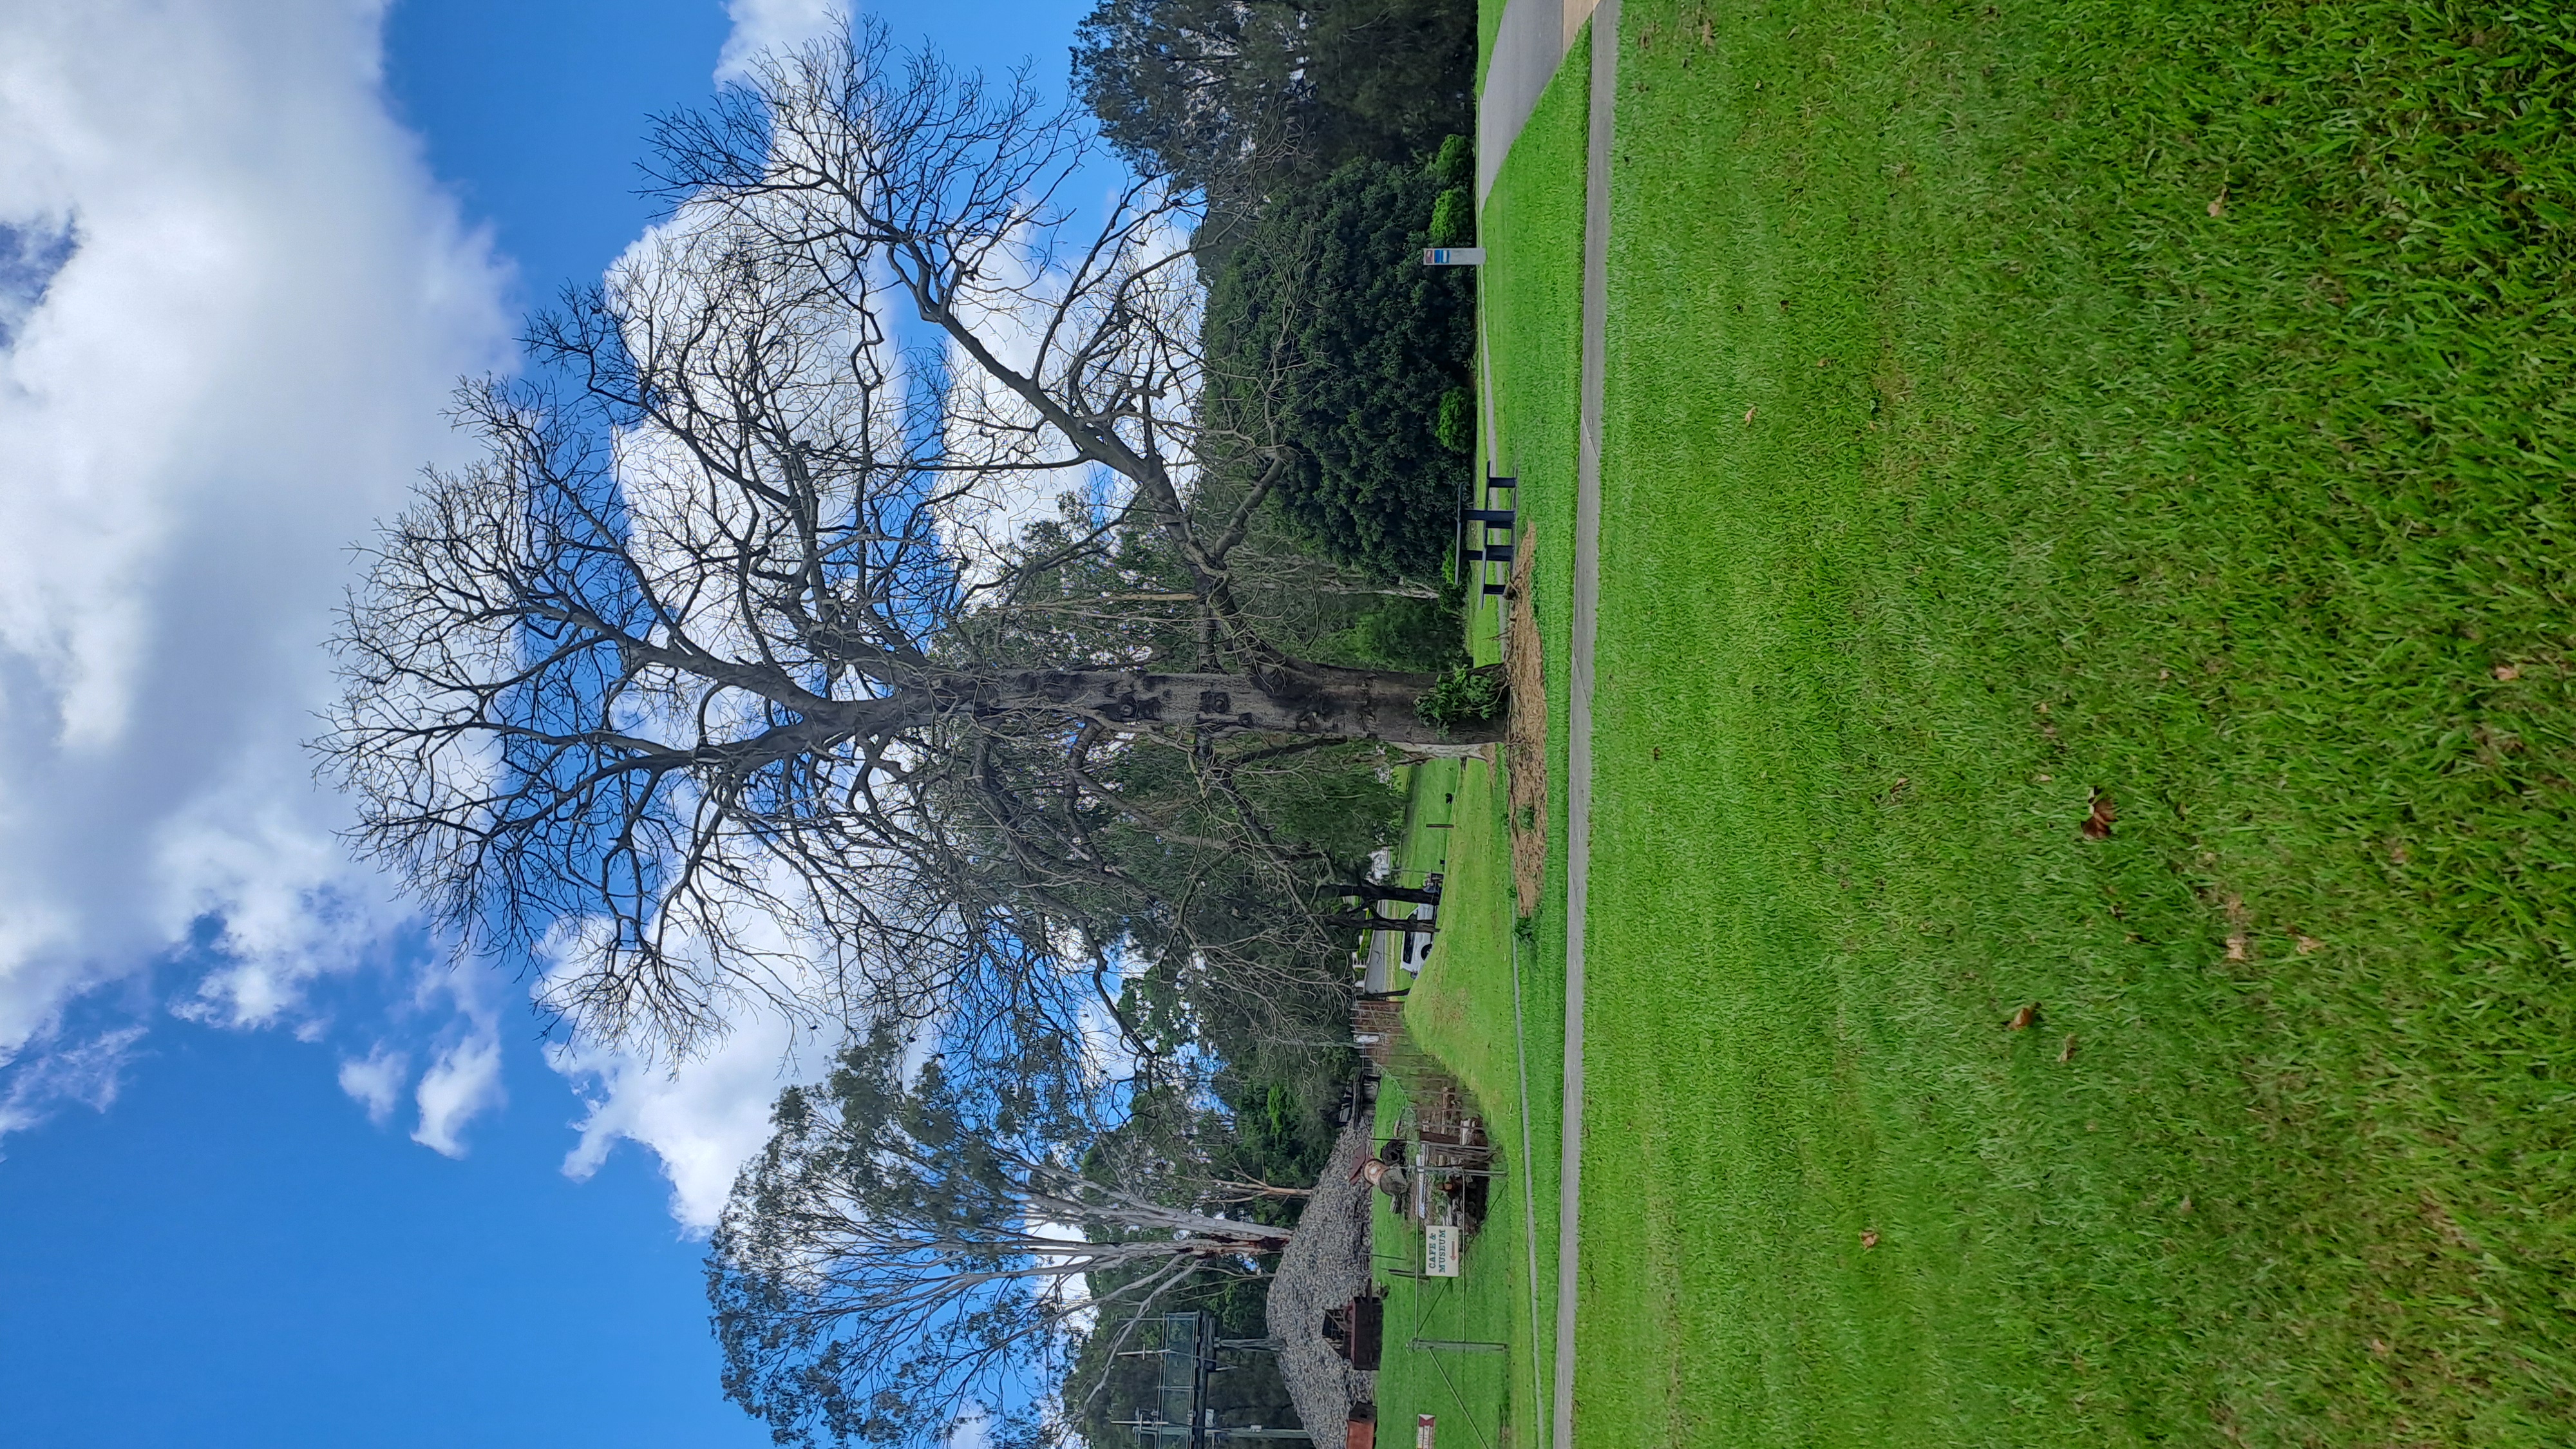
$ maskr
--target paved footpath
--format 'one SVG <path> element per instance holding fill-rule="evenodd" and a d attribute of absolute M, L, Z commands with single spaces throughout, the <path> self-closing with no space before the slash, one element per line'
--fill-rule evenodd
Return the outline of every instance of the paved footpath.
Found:
<path fill-rule="evenodd" d="M 1489 193 L 1505 156 L 1596 7 L 1597 0 L 1507 0 L 1478 99 L 1477 138 L 1477 199 L 1480 207 Z"/>
<path fill-rule="evenodd" d="M 1590 69 L 1583 258 L 1578 460 L 1570 674 L 1566 990 L 1557 1310 L 1551 1439 L 1552 1449 L 1574 1449 L 1576 1307 L 1580 1283 L 1580 1224 L 1584 1091 L 1584 986 L 1590 838 L 1592 707 L 1599 562 L 1601 436 L 1605 370 L 1606 263 L 1612 126 L 1616 89 L 1620 0 L 1508 0 L 1486 73 L 1478 111 L 1478 203 L 1485 202 L 1506 155 L 1588 20 L 1611 42 L 1593 46 Z M 1485 383 L 1488 437 L 1495 436 L 1490 366 Z"/>
<path fill-rule="evenodd" d="M 1620 0 L 1602 0 L 1590 17 L 1601 42 L 1591 48 L 1583 260 L 1578 460 L 1570 674 L 1566 1019 L 1553 1433 L 1555 1449 L 1571 1449 L 1575 1442 L 1575 1330 L 1579 1277 L 1581 1174 L 1584 1139 L 1584 1005 L 1592 775 L 1592 709 L 1600 538 L 1602 423 L 1605 380 L 1606 251 L 1608 238 L 1611 148 L 1617 70 Z"/>

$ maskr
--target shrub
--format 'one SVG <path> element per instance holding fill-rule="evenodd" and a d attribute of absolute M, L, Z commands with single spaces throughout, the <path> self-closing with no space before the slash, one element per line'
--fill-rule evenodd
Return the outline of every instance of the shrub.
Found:
<path fill-rule="evenodd" d="M 1465 387 L 1453 389 L 1441 398 L 1434 426 L 1434 434 L 1444 447 L 1463 455 L 1472 456 L 1475 450 L 1476 428 L 1473 394 Z"/>
<path fill-rule="evenodd" d="M 1432 211 L 1428 235 L 1429 244 L 1436 247 L 1461 246 L 1469 244 L 1474 236 L 1474 214 L 1472 198 L 1466 188 L 1454 188 L 1440 194 L 1436 199 Z"/>
<path fill-rule="evenodd" d="M 1417 700 L 1416 711 L 1423 720 L 1446 732 L 1489 722 L 1499 716 L 1505 702 L 1505 684 L 1497 670 L 1460 668 L 1452 670 Z"/>
<path fill-rule="evenodd" d="M 1428 169 L 1434 180 L 1445 189 L 1462 189 L 1473 185 L 1474 159 L 1472 141 L 1464 134 L 1452 134 L 1445 138 L 1428 164 Z"/>

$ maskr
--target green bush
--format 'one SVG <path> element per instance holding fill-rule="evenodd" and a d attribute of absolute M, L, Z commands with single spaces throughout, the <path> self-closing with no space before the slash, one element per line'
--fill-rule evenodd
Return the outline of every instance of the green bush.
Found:
<path fill-rule="evenodd" d="M 1476 669 L 1461 667 L 1452 670 L 1417 700 L 1416 711 L 1424 721 L 1445 732 L 1491 722 L 1499 715 L 1505 702 L 1505 685 L 1499 673 L 1492 668 Z"/>
<path fill-rule="evenodd" d="M 1474 210 L 1471 195 L 1466 188 L 1453 188 L 1440 194 L 1436 199 L 1432 211 L 1428 237 L 1430 245 L 1439 247 L 1462 246 L 1470 243 L 1474 235 Z"/>
<path fill-rule="evenodd" d="M 1428 170 L 1441 187 L 1450 191 L 1472 187 L 1474 176 L 1474 158 L 1472 142 L 1464 134 L 1453 134 L 1446 137 L 1428 164 Z"/>
<path fill-rule="evenodd" d="M 1425 167 L 1426 173 L 1441 189 L 1434 202 L 1429 221 L 1429 245 L 1437 247 L 1461 246 L 1473 243 L 1476 227 L 1476 214 L 1473 193 L 1473 150 L 1467 136 L 1451 134 Z"/>
<path fill-rule="evenodd" d="M 1434 426 L 1434 434 L 1443 446 L 1457 453 L 1472 456 L 1475 450 L 1476 428 L 1473 394 L 1465 387 L 1453 389 L 1441 398 Z"/>

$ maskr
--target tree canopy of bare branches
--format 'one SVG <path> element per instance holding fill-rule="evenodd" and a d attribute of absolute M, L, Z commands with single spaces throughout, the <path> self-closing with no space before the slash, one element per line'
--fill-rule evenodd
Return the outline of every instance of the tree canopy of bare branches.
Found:
<path fill-rule="evenodd" d="M 1344 740 L 1461 748 L 1415 711 L 1430 676 L 1339 667 L 1293 656 L 1266 632 L 1237 562 L 1290 447 L 1255 405 L 1206 414 L 1185 211 L 1142 183 L 1079 228 L 1060 204 L 1092 148 L 1079 119 L 1042 109 L 1026 86 L 964 77 L 865 26 L 756 65 L 751 83 L 658 126 L 652 165 L 675 208 L 649 248 L 530 327 L 542 382 L 467 386 L 458 417 L 485 445 L 478 463 L 428 477 L 414 506 L 378 537 L 337 639 L 346 688 L 317 751 L 359 805 L 356 845 L 394 870 L 470 950 L 540 952 L 546 999 L 583 1030 L 690 1052 L 747 996 L 810 1015 L 1061 1033 L 1109 964 L 1100 906 L 1198 890 L 1188 868 L 1149 880 L 1103 844 L 1112 829 L 1231 859 L 1264 879 L 1301 949 L 1328 949 L 1313 850 L 1278 838 L 1251 803 L 1241 772 Z M 1167 809 L 1131 786 L 1149 755 L 1177 762 Z"/>

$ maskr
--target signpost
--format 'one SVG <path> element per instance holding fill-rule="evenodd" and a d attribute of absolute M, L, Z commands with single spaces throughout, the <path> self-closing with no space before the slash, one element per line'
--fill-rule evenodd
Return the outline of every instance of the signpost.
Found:
<path fill-rule="evenodd" d="M 1485 261 L 1485 250 L 1481 246 L 1471 247 L 1439 247 L 1427 249 L 1424 254 L 1424 265 L 1429 266 L 1479 266 Z"/>
<path fill-rule="evenodd" d="M 1425 1263 L 1424 1272 L 1426 1277 L 1455 1278 L 1460 1275 L 1461 1229 L 1453 1225 L 1430 1225 L 1425 1228 Z"/>

